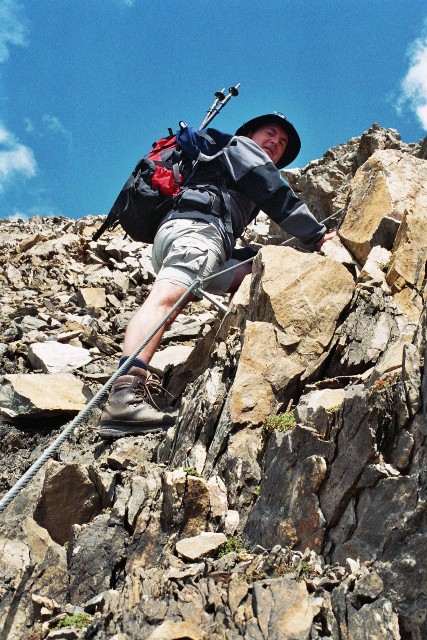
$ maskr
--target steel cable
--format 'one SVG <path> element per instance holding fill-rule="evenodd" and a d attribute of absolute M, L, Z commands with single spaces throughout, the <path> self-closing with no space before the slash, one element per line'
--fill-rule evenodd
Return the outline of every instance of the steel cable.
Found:
<path fill-rule="evenodd" d="M 206 297 L 212 303 L 225 313 L 227 308 L 201 289 L 202 284 L 216 277 L 218 273 L 204 278 L 197 277 L 185 291 L 162 320 L 156 326 L 148 336 L 117 370 L 104 385 L 53 442 L 3 497 L 0 501 L 0 513 L 2 513 L 13 500 L 38 472 L 83 421 L 95 406 L 99 404 L 119 376 L 125 374 L 131 367 L 133 362 L 140 352 L 163 326 L 172 315 L 180 306 L 190 292 L 195 291 Z M 255 256 L 223 270 L 221 274 L 229 272 L 245 264 L 253 261 Z M 338 211 L 324 220 L 324 222 L 338 215 L 342 211 Z M 284 242 L 280 246 L 286 245 L 295 238 L 291 238 Z"/>

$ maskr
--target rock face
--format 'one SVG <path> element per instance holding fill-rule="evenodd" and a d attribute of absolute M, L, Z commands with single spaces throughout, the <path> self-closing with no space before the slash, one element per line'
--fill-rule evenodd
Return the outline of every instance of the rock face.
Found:
<path fill-rule="evenodd" d="M 261 246 L 252 271 L 232 300 L 224 317 L 203 302 L 193 302 L 168 330 L 156 362 L 167 391 L 161 400 L 178 414 L 176 426 L 161 434 L 102 442 L 97 435 L 101 407 L 97 407 L 0 516 L 0 627 L 6 640 L 81 638 L 87 640 L 188 639 L 201 640 L 353 640 L 357 639 L 418 640 L 427 637 L 425 548 L 427 535 L 425 496 L 427 482 L 426 265 L 426 160 L 420 145 L 403 145 L 397 132 L 374 125 L 367 133 L 329 151 L 304 169 L 284 172 L 319 216 L 342 208 L 338 237 L 318 253 L 275 245 L 284 237 L 258 222 L 246 234 Z M 90 239 L 98 220 L 32 219 L 24 224 L 0 220 L 2 321 L 0 406 L 2 447 L 1 492 L 10 488 L 114 371 L 127 322 L 153 283 L 148 248 L 126 240 L 117 230 L 92 243 Z"/>
<path fill-rule="evenodd" d="M 347 198 L 353 178 L 357 170 L 376 152 L 380 150 L 397 150 L 409 155 L 418 156 L 421 148 L 419 144 L 406 144 L 402 142 L 399 133 L 393 129 L 385 129 L 374 123 L 369 130 L 345 143 L 327 150 L 322 158 L 312 161 L 303 169 L 282 170 L 282 174 L 295 192 L 302 195 L 304 200 L 312 211 L 322 219 L 346 206 Z"/>

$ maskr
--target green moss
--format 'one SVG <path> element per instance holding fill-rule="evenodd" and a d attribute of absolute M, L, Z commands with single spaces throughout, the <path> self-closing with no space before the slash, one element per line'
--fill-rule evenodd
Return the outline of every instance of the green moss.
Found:
<path fill-rule="evenodd" d="M 191 476 L 202 477 L 202 474 L 199 473 L 196 468 L 192 467 L 184 467 L 184 472 Z"/>
<path fill-rule="evenodd" d="M 217 558 L 220 558 L 231 552 L 239 553 L 245 550 L 244 544 L 242 539 L 238 536 L 229 536 L 224 544 L 220 548 L 218 553 Z"/>
<path fill-rule="evenodd" d="M 285 432 L 291 430 L 296 426 L 296 422 L 295 417 L 292 411 L 290 411 L 285 413 L 270 417 L 266 419 L 262 426 L 262 436 L 265 441 L 269 437 L 272 432 L 276 430 L 281 432 Z"/>
<path fill-rule="evenodd" d="M 326 409 L 326 413 L 330 414 L 334 413 L 340 409 L 342 405 L 340 404 L 333 406 Z"/>
<path fill-rule="evenodd" d="M 79 614 L 71 615 L 64 619 L 60 620 L 52 630 L 58 630 L 62 628 L 73 627 L 84 628 L 90 625 L 92 621 L 92 617 L 89 614 L 83 613 Z"/>

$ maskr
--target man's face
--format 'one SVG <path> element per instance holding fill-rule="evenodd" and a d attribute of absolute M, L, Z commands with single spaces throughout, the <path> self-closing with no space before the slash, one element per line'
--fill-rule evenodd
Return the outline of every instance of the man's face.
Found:
<path fill-rule="evenodd" d="M 288 135 L 279 125 L 273 124 L 268 124 L 262 126 L 253 133 L 249 133 L 248 136 L 265 151 L 275 165 L 279 161 L 285 151 L 288 144 Z"/>

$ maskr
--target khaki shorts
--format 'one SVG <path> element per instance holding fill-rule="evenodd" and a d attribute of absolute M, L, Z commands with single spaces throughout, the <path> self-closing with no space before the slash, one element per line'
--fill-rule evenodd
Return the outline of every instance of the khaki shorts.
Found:
<path fill-rule="evenodd" d="M 230 287 L 234 276 L 233 272 L 220 274 L 224 270 L 240 262 L 235 259 L 225 260 L 225 253 L 222 239 L 219 231 L 215 224 L 197 220 L 185 219 L 175 219 L 164 223 L 160 228 L 154 240 L 152 252 L 152 264 L 157 275 L 156 282 L 164 280 L 188 288 L 196 277 L 205 277 L 218 273 L 218 276 L 209 281 L 202 288 L 209 292 L 220 294 L 226 293 Z"/>

